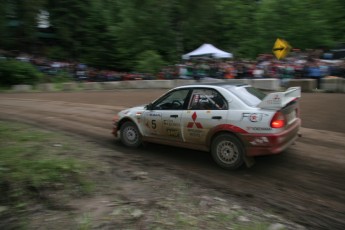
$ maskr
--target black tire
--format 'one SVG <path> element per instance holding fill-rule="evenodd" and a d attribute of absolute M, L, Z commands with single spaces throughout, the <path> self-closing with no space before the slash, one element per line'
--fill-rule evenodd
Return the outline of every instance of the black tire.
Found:
<path fill-rule="evenodd" d="M 234 170 L 242 166 L 244 162 L 244 149 L 241 143 L 234 135 L 228 134 L 220 134 L 213 139 L 211 149 L 211 153 L 214 160 L 218 165 L 224 168 Z"/>
<path fill-rule="evenodd" d="M 135 148 L 139 147 L 142 143 L 142 136 L 138 128 L 135 123 L 131 121 L 127 121 L 121 126 L 120 133 L 120 137 L 121 141 L 124 145 L 128 147 Z"/>

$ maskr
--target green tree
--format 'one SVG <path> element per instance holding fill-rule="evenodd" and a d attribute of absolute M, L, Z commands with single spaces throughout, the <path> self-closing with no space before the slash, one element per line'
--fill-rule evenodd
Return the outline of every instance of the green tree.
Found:
<path fill-rule="evenodd" d="M 341 44 L 345 44 L 345 1 L 341 0 L 329 0 L 326 2 L 328 3 L 323 5 L 324 12 L 322 16 L 324 17 L 327 22 L 327 26 L 330 34 L 331 34 L 332 39 L 336 45 Z"/>
<path fill-rule="evenodd" d="M 81 59 L 86 63 L 88 63 L 98 67 L 116 67 L 116 51 L 115 53 L 116 45 L 116 37 L 112 29 L 111 25 L 111 21 L 109 17 L 110 12 L 107 11 L 105 3 L 101 1 L 90 1 L 91 6 L 89 12 L 88 11 L 89 16 L 85 20 L 85 35 L 82 41 L 81 46 Z"/>
<path fill-rule="evenodd" d="M 1 41 L 0 45 L 7 49 L 11 49 L 33 51 L 36 47 L 37 42 L 38 44 L 37 27 L 37 16 L 41 9 L 44 3 L 44 0 L 27 0 L 23 1 L 19 0 L 5 0 L 0 2 L 0 31 Z"/>
<path fill-rule="evenodd" d="M 134 67 L 136 63 L 136 59 L 137 55 L 147 50 L 151 50 L 168 59 L 175 55 L 171 51 L 174 46 L 174 38 L 173 33 L 170 28 L 169 15 L 170 6 L 169 2 L 157 0 L 150 0 L 144 1 L 130 0 L 128 1 L 120 1 L 119 3 L 121 10 L 119 13 L 119 21 L 116 26 L 117 42 L 117 48 L 116 50 L 121 60 L 120 65 L 126 69 L 130 69 Z"/>
<path fill-rule="evenodd" d="M 115 68 L 119 70 L 129 70 L 137 69 L 136 65 L 141 64 L 142 55 L 151 54 L 158 57 L 165 63 L 172 64 L 180 61 L 181 55 L 198 47 L 204 43 L 211 43 L 220 48 L 234 53 L 235 57 L 254 58 L 260 53 L 271 53 L 273 44 L 277 37 L 284 38 L 294 47 L 303 49 L 312 48 L 330 48 L 345 41 L 345 4 L 343 0 L 304 0 L 202 0 L 196 1 L 182 0 L 161 1 L 157 0 L 11 0 L 1 0 L 0 5 L 0 48 L 33 51 L 41 42 L 37 34 L 37 15 L 42 10 L 48 10 L 52 30 L 55 34 L 55 39 L 49 41 L 49 45 L 42 48 L 51 58 L 66 59 L 76 59 L 90 65 L 102 68 Z"/>
<path fill-rule="evenodd" d="M 221 44 L 230 51 L 234 53 L 236 57 L 252 57 L 256 55 L 256 38 L 257 28 L 255 24 L 255 14 L 257 10 L 258 6 L 258 2 L 250 0 L 238 0 L 230 1 L 226 0 L 218 1 L 217 8 L 217 12 L 219 12 L 219 23 L 221 26 L 221 31 L 218 33 L 221 34 Z"/>
<path fill-rule="evenodd" d="M 138 55 L 135 69 L 140 72 L 147 73 L 156 74 L 165 64 L 165 63 L 162 59 L 162 58 L 156 51 L 148 50 L 149 51 L 145 51 Z"/>
<path fill-rule="evenodd" d="M 66 56 L 75 59 L 77 59 L 88 64 L 99 67 L 111 67 L 115 68 L 117 65 L 115 48 L 116 42 L 116 35 L 114 32 L 114 23 L 112 15 L 115 13 L 108 9 L 114 9 L 113 7 L 107 8 L 117 3 L 115 0 L 105 0 L 101 1 L 93 0 L 65 0 L 57 1 L 49 0 L 47 6 L 48 9 L 51 15 L 50 20 L 53 27 L 55 29 L 58 40 L 58 46 L 61 46 L 65 50 L 67 50 Z"/>
<path fill-rule="evenodd" d="M 6 11 L 5 9 L 6 5 L 4 1 L 0 1 L 0 47 L 4 47 L 6 43 L 5 44 L 6 38 L 6 32 L 7 34 L 6 27 L 6 22 L 7 24 L 6 17 Z"/>
<path fill-rule="evenodd" d="M 327 22 L 327 9 L 328 1 L 308 0 L 303 1 L 295 0 L 288 1 L 280 0 L 262 0 L 260 4 L 256 17 L 258 32 L 257 36 L 258 46 L 258 52 L 270 52 L 275 39 L 278 37 L 286 39 L 294 47 L 305 49 L 310 48 L 328 47 L 333 45 L 332 35 L 329 30 L 330 26 Z"/>
<path fill-rule="evenodd" d="M 220 22 L 218 21 L 218 17 L 216 5 L 217 1 L 215 0 L 204 0 L 196 1 L 181 0 L 177 1 L 175 6 L 176 12 L 174 17 L 172 20 L 178 25 L 177 29 L 182 39 L 181 39 L 183 46 L 183 52 L 191 51 L 199 46 L 204 43 L 212 43 L 217 45 L 220 40 L 219 38 L 223 36 L 220 30 Z"/>
<path fill-rule="evenodd" d="M 86 26 L 86 20 L 89 16 L 89 12 L 90 0 L 59 0 L 61 1 L 48 0 L 47 9 L 50 14 L 50 20 L 51 26 L 55 29 L 58 45 L 69 51 L 68 52 L 68 55 L 73 58 L 78 58 L 82 51 L 82 44 L 85 39 L 87 35 Z"/>

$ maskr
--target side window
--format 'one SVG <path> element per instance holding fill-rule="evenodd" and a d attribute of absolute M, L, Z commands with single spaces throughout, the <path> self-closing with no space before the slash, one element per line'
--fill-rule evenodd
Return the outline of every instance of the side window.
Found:
<path fill-rule="evenodd" d="M 193 110 L 226 110 L 228 109 L 228 105 L 226 101 L 221 94 L 216 91 L 217 90 L 209 89 L 194 89 L 192 93 L 190 103 L 189 101 L 188 109 Z"/>
<path fill-rule="evenodd" d="M 158 100 L 154 103 L 153 108 L 155 110 L 182 110 L 184 105 L 185 101 L 187 98 L 189 91 L 189 89 L 180 89 L 182 90 L 178 90 L 171 92 Z"/>

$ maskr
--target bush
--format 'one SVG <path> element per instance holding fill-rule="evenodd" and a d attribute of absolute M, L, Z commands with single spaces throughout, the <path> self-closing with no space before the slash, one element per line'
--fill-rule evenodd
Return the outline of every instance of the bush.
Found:
<path fill-rule="evenodd" d="M 148 50 L 149 51 L 142 52 L 138 57 L 137 61 L 136 70 L 139 72 L 155 74 L 155 73 L 159 72 L 163 65 L 164 67 L 165 63 L 162 58 L 156 51 Z"/>
<path fill-rule="evenodd" d="M 66 71 L 60 70 L 53 75 L 45 75 L 44 82 L 51 83 L 62 83 L 69 82 L 74 80 L 72 75 Z"/>
<path fill-rule="evenodd" d="M 0 61 L 0 85 L 7 86 L 19 84 L 28 84 L 33 85 L 38 83 L 41 82 L 42 78 L 43 78 L 43 74 L 38 71 L 32 64 L 25 62 L 18 61 L 14 60 L 3 60 L 5 61 Z"/>

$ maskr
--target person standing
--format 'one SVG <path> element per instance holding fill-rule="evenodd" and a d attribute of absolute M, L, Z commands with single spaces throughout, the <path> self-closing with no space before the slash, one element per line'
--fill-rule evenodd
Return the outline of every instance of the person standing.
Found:
<path fill-rule="evenodd" d="M 308 77 L 316 80 L 317 84 L 317 89 L 319 89 L 321 88 L 321 84 L 322 72 L 317 62 L 316 61 L 312 61 L 311 63 L 310 61 L 308 68 L 307 67 L 308 73 Z"/>

